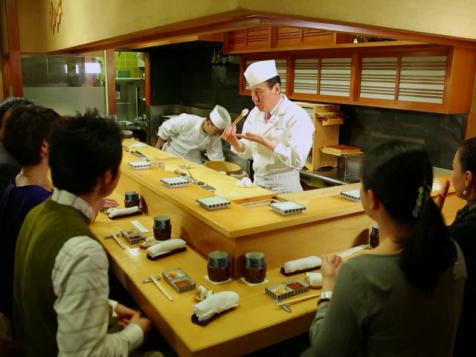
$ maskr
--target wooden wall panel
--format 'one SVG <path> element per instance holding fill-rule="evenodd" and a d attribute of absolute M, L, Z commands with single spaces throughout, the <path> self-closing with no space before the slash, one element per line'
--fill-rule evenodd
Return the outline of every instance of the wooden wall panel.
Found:
<path fill-rule="evenodd" d="M 293 51 L 285 51 L 274 54 L 274 56 L 288 59 L 288 78 L 286 92 L 289 98 L 295 100 L 368 106 L 449 114 L 462 114 L 470 112 L 471 102 L 476 70 L 476 50 L 426 45 L 417 47 L 411 46 L 400 46 L 380 48 L 328 49 Z M 317 89 L 309 79 L 313 76 L 310 72 L 306 74 L 305 64 L 310 59 L 318 60 L 317 73 Z M 275 57 L 267 52 L 246 55 L 242 57 L 243 68 L 247 62 Z M 396 58 L 387 63 L 376 63 L 371 65 L 369 60 L 362 61 L 367 58 L 388 58 Z M 249 92 L 240 86 L 240 94 L 249 96 Z"/>
<path fill-rule="evenodd" d="M 303 59 L 296 59 L 294 62 L 294 87 L 293 92 L 296 93 L 314 94 L 318 94 L 318 73 L 319 59 L 309 58 Z"/>
<path fill-rule="evenodd" d="M 322 58 L 321 63 L 320 93 L 322 95 L 330 96 L 349 97 L 351 92 L 350 83 L 351 85 L 352 58 Z"/>
<path fill-rule="evenodd" d="M 447 56 L 406 56 L 401 58 L 399 90 L 398 100 L 403 101 L 443 104 L 447 63 Z"/>
<path fill-rule="evenodd" d="M 470 108 L 473 96 L 473 87 L 476 69 L 476 50 L 472 50 L 467 48 L 455 47 L 451 59 L 451 72 L 447 78 L 446 87 L 447 85 L 447 95 L 446 99 L 448 104 L 448 111 L 454 113 L 468 113 Z"/>
<path fill-rule="evenodd" d="M 360 88 L 360 97 L 366 98 L 387 99 L 391 100 L 395 99 L 395 95 L 397 72 L 397 57 L 364 57 L 362 61 Z"/>

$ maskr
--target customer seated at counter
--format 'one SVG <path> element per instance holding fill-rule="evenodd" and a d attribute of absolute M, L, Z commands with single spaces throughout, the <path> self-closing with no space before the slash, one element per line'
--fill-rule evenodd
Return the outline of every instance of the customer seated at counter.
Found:
<path fill-rule="evenodd" d="M 20 164 L 13 159 L 10 154 L 6 151 L 0 142 L 0 198 L 6 186 L 15 179 L 16 175 L 20 172 Z M 18 105 L 22 105 L 33 104 L 29 99 L 12 97 L 9 97 L 0 103 L 0 130 L 2 126 L 2 119 L 8 110 Z"/>
<path fill-rule="evenodd" d="M 310 329 L 311 348 L 304 355 L 327 356 L 451 356 L 463 301 L 466 272 L 463 254 L 457 243 L 451 239 L 439 210 L 430 196 L 433 178 L 432 167 L 427 154 L 423 149 L 391 141 L 367 153 L 364 159 L 361 186 L 361 199 L 364 210 L 380 226 L 380 245 L 370 253 L 355 257 L 343 264 L 341 258 L 334 255 L 323 256 L 322 269 L 323 285 L 316 315 Z"/>
<path fill-rule="evenodd" d="M 242 134 L 238 134 L 236 125 L 231 125 L 223 131 L 222 137 L 229 142 L 234 152 L 243 158 L 253 160 L 254 184 L 278 193 L 298 192 L 303 190 L 300 181 L 300 171 L 305 165 L 312 143 L 315 128 L 310 117 L 304 110 L 281 93 L 281 82 L 274 60 L 253 62 L 246 70 L 244 74 L 249 86 L 252 100 L 255 106 L 248 116 L 243 126 Z"/>
<path fill-rule="evenodd" d="M 27 356 L 91 356 L 124 356 L 142 344 L 145 332 L 150 329 L 150 321 L 140 313 L 108 299 L 108 262 L 106 254 L 89 227 L 102 203 L 102 199 L 111 193 L 116 186 L 120 175 L 119 166 L 122 158 L 121 133 L 117 125 L 111 120 L 100 118 L 96 111 L 67 121 L 56 128 L 51 136 L 49 158 L 53 183 L 55 188 L 51 197 L 31 210 L 24 222 L 18 238 L 15 259 L 14 302 L 14 323 L 16 335 Z M 108 334 L 108 326 L 112 310 L 117 313 L 122 331 Z"/>
<path fill-rule="evenodd" d="M 465 288 L 465 295 L 463 313 L 458 329 L 455 345 L 454 356 L 458 357 L 463 356 L 474 356 L 473 346 L 476 335 L 474 325 L 476 318 L 476 208 L 476 136 L 464 141 L 459 147 L 456 152 L 453 161 L 453 174 L 451 179 L 457 196 L 466 201 L 466 205 L 458 212 L 453 222 L 449 227 L 451 237 L 455 239 L 460 246 L 464 254 L 468 273 L 468 277 Z M 447 182 L 440 195 L 438 202 L 442 207 L 448 189 L 449 182 Z"/>
<path fill-rule="evenodd" d="M 202 162 L 201 156 L 204 151 L 210 161 L 224 161 L 221 139 L 219 137 L 223 131 L 231 122 L 230 115 L 226 109 L 218 105 L 216 105 L 207 118 L 189 114 L 181 114 L 166 121 L 159 127 L 156 147 L 170 153 L 188 160 L 201 164 Z"/>
<path fill-rule="evenodd" d="M 19 231 L 25 217 L 31 209 L 46 199 L 51 195 L 52 185 L 47 177 L 49 168 L 48 159 L 49 139 L 54 123 L 59 121 L 60 117 L 55 111 L 34 105 L 19 105 L 9 110 L 5 116 L 0 136 L 4 147 L 21 166 L 21 170 L 13 182 L 7 186 L 3 195 L 0 199 L 0 229 L 2 233 L 0 241 L 0 279 L 3 292 L 0 296 L 0 309 L 7 317 L 12 318 L 13 278 L 15 247 Z"/>

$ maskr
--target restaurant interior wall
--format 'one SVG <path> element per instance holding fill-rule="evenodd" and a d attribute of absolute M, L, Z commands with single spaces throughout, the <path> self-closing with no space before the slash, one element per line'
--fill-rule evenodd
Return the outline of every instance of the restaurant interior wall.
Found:
<path fill-rule="evenodd" d="M 104 69 L 104 60 L 102 56 L 53 56 L 31 55 L 22 57 L 22 68 L 24 92 L 24 96 L 32 100 L 37 104 L 51 108 L 63 115 L 74 115 L 77 111 L 82 112 L 89 108 L 96 108 L 101 114 L 106 114 L 106 103 Z"/>
<path fill-rule="evenodd" d="M 410 111 L 345 105 L 341 107 L 346 119 L 340 129 L 340 137 L 341 143 L 361 147 L 365 151 L 386 141 L 395 140 L 424 145 L 429 154 L 433 165 L 442 168 L 451 169 L 454 152 L 465 137 L 467 114 L 441 114 Z"/>
<path fill-rule="evenodd" d="M 59 32 L 53 33 L 49 27 L 50 10 L 52 6 L 58 7 L 59 0 L 17 0 L 17 5 L 19 16 L 20 38 L 22 52 L 50 52 L 106 39 L 156 27 L 234 10 L 238 8 L 238 0 L 217 1 L 201 0 L 176 0 L 172 3 L 168 0 L 143 0 L 139 1 L 123 0 L 100 0 L 62 1 L 62 14 Z"/>
<path fill-rule="evenodd" d="M 239 58 L 229 61 L 225 64 L 212 64 L 211 58 L 214 51 L 221 46 L 215 43 L 198 42 L 194 43 L 161 47 L 150 52 L 151 65 L 152 105 L 178 104 L 202 108 L 211 109 L 216 104 L 222 105 L 231 112 L 238 113 L 244 108 L 252 109 L 253 105 L 250 97 L 239 96 L 238 92 L 239 84 Z"/>
<path fill-rule="evenodd" d="M 397 2 L 374 0 L 361 1 L 345 0 L 325 0 L 317 2 L 302 0 L 281 0 L 265 1 L 243 0 L 212 1 L 206 0 L 175 0 L 172 5 L 168 0 L 145 0 L 138 2 L 127 0 L 101 0 L 63 1 L 61 22 L 59 32 L 53 33 L 49 27 L 49 12 L 52 5 L 57 6 L 59 0 L 17 0 L 19 20 L 21 51 L 25 53 L 54 51 L 115 37 L 143 30 L 238 10 L 247 10 L 251 12 L 264 12 L 280 14 L 284 17 L 298 16 L 334 23 L 342 22 L 439 35 L 471 39 L 476 39 L 476 1 L 455 0 L 450 3 L 446 0 L 402 0 Z"/>

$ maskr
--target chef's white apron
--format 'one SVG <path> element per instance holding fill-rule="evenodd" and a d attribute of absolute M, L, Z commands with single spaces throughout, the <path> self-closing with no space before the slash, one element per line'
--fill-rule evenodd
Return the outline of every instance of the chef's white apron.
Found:
<path fill-rule="evenodd" d="M 303 189 L 300 183 L 300 176 L 298 171 L 293 170 L 281 173 L 267 175 L 263 177 L 254 176 L 254 183 L 259 186 L 277 193 L 283 194 L 284 193 L 298 192 L 303 191 Z"/>

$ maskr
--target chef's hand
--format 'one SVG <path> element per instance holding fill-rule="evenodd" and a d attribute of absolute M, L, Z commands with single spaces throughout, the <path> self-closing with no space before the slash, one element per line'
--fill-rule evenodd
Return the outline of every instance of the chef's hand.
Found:
<path fill-rule="evenodd" d="M 446 179 L 442 186 L 442 188 L 437 192 L 437 196 L 434 199 L 434 201 L 437 206 L 440 210 L 442 209 L 448 193 L 450 184 L 448 180 Z"/>
<path fill-rule="evenodd" d="M 334 254 L 329 254 L 327 255 L 322 255 L 322 260 L 321 271 L 323 278 L 323 284 L 322 291 L 331 291 L 334 289 L 336 280 L 343 262 L 341 257 Z"/>
<path fill-rule="evenodd" d="M 252 131 L 250 131 L 240 134 L 236 134 L 237 137 L 246 139 L 260 144 L 263 145 L 272 151 L 274 151 L 276 144 L 270 140 L 263 136 L 259 134 Z"/>
<path fill-rule="evenodd" d="M 221 136 L 223 139 L 230 143 L 237 151 L 242 152 L 244 151 L 244 144 L 240 142 L 237 136 L 236 129 L 237 131 L 236 125 L 232 124 L 228 126 L 227 126 L 223 132 Z"/>

